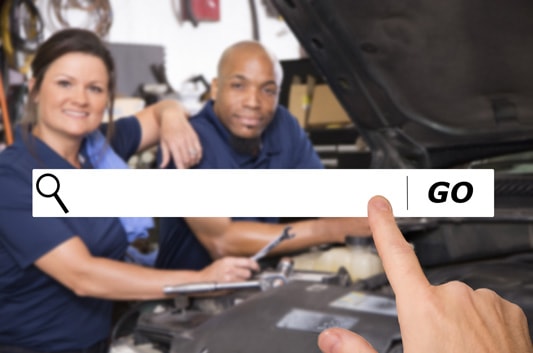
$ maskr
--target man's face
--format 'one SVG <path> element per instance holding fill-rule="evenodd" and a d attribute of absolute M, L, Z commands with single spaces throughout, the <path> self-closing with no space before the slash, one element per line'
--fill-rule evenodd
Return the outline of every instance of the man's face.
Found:
<path fill-rule="evenodd" d="M 218 79 L 214 80 L 212 86 L 212 95 L 215 101 L 214 106 L 214 111 L 221 121 L 230 131 L 234 135 L 241 138 L 258 138 L 272 120 L 278 102 L 279 88 L 273 63 L 269 56 L 260 51 L 242 51 L 231 55 L 222 67 Z"/>

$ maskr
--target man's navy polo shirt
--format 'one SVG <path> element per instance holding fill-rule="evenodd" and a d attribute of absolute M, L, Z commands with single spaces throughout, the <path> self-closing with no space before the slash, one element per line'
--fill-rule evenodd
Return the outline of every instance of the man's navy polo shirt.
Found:
<path fill-rule="evenodd" d="M 208 102 L 200 112 L 190 120 L 192 125 L 198 134 L 203 148 L 203 158 L 195 168 L 210 169 L 316 169 L 323 168 L 319 158 L 305 132 L 299 125 L 296 119 L 282 106 L 277 107 L 273 120 L 261 135 L 261 149 L 258 156 L 252 156 L 237 153 L 230 145 L 230 133 L 215 115 L 213 108 L 213 102 Z M 160 218 L 160 224 L 159 243 L 160 247 L 155 267 L 175 269 L 202 269 L 213 261 L 205 247 L 200 243 L 183 218 Z M 233 218 L 233 220 L 242 220 L 274 223 L 278 222 L 278 218 Z M 194 185 L 198 190 L 199 197 L 202 193 L 201 185 Z"/>
<path fill-rule="evenodd" d="M 0 154 L 0 344 L 23 347 L 40 351 L 60 351 L 86 348 L 108 337 L 110 332 L 112 302 L 105 300 L 79 297 L 54 279 L 43 273 L 33 264 L 37 259 L 68 239 L 76 235 L 80 237 L 94 256 L 116 259 L 122 259 L 128 245 L 124 229 L 117 218 L 32 218 L 32 169 L 42 168 L 53 169 L 73 169 L 71 165 L 40 140 L 29 133 L 24 137 L 18 127 L 15 142 Z M 138 120 L 132 117 L 118 120 L 111 144 L 117 154 L 126 160 L 136 151 L 140 142 L 141 132 Z M 84 168 L 93 168 L 85 155 Z"/>

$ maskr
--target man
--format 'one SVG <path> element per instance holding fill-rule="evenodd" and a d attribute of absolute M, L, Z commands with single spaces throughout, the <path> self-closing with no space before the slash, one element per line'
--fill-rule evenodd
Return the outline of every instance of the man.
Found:
<path fill-rule="evenodd" d="M 293 116 L 284 108 L 278 105 L 279 88 L 282 80 L 282 69 L 278 61 L 258 42 L 246 41 L 232 45 L 224 51 L 219 61 L 217 78 L 213 80 L 211 87 L 212 101 L 207 103 L 202 111 L 190 120 L 202 143 L 202 159 L 196 168 L 213 169 L 295 169 L 314 169 L 323 167 L 310 141 Z M 160 224 L 160 247 L 156 267 L 201 269 L 216 259 L 229 254 L 247 256 L 252 255 L 282 232 L 284 225 L 277 224 L 278 218 L 162 218 Z M 292 223 L 291 231 L 296 237 L 281 243 L 274 251 L 278 253 L 294 251 L 325 243 L 343 242 L 346 234 L 368 236 L 370 232 L 366 218 L 341 218 L 309 220 Z M 279 202 L 292 202 L 281 198 Z M 191 154 L 197 153 L 191 149 Z"/>

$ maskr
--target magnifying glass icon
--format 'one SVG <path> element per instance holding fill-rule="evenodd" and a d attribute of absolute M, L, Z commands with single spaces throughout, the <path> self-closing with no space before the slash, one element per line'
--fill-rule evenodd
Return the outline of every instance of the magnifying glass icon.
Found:
<path fill-rule="evenodd" d="M 58 179 L 55 175 L 48 173 L 42 175 L 37 179 L 36 186 L 37 190 L 40 195 L 47 198 L 54 197 L 61 207 L 65 214 L 69 212 L 69 211 L 58 195 L 58 192 L 60 187 L 60 183 Z M 54 181 L 56 186 L 54 191 L 50 193 L 46 193 L 41 190 L 40 183 L 44 178 L 52 178 Z"/>

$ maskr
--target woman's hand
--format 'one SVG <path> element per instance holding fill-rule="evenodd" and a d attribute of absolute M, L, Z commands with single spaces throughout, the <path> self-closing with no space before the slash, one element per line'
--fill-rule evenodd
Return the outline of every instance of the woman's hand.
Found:
<path fill-rule="evenodd" d="M 202 276 L 204 281 L 227 282 L 245 281 L 251 277 L 253 271 L 259 271 L 258 263 L 248 258 L 238 257 L 226 257 L 216 261 L 201 271 Z"/>
<path fill-rule="evenodd" d="M 160 145 L 162 156 L 160 167 L 163 168 L 167 166 L 171 157 L 177 168 L 184 169 L 195 165 L 201 160 L 202 154 L 202 148 L 197 134 L 194 130 L 189 122 L 185 111 L 181 105 L 167 107 L 162 113 L 161 118 L 161 128 Z"/>
<path fill-rule="evenodd" d="M 184 107 L 177 101 L 168 99 L 158 102 L 147 107 L 136 114 L 136 116 L 141 126 L 142 135 L 138 150 L 139 151 L 155 146 L 159 143 L 162 152 L 160 167 L 162 168 L 166 167 L 172 158 L 177 168 L 188 168 L 198 163 L 202 157 L 202 148 L 198 136 L 190 124 Z"/>

